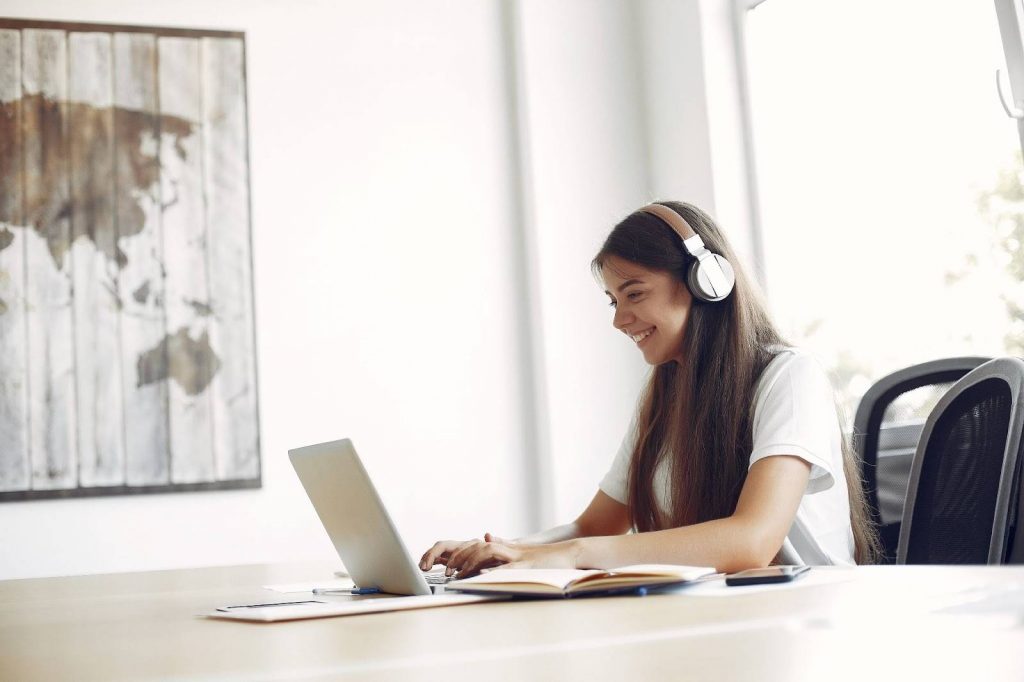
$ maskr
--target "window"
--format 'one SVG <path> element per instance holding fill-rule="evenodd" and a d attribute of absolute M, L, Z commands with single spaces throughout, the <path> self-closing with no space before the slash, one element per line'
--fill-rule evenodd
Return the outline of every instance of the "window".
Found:
<path fill-rule="evenodd" d="M 937 358 L 961 355 L 1024 354 L 1024 185 L 1018 138 L 996 95 L 995 69 L 1005 69 L 997 20 L 992 2 L 769 0 L 746 13 L 746 42 L 753 136 L 765 258 L 765 279 L 775 318 L 790 341 L 816 353 L 827 365 L 849 421 L 863 392 L 878 378 L 901 367 Z"/>

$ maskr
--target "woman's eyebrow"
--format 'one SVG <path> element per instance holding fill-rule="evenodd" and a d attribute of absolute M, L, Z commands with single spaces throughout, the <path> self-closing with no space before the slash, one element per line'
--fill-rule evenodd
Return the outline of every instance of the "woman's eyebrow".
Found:
<path fill-rule="evenodd" d="M 618 287 L 617 290 L 619 292 L 623 291 L 625 288 L 633 284 L 642 284 L 643 282 L 642 280 L 633 278 L 635 279 L 630 279 L 625 282 Z M 611 291 L 605 290 L 605 293 L 611 295 Z"/>

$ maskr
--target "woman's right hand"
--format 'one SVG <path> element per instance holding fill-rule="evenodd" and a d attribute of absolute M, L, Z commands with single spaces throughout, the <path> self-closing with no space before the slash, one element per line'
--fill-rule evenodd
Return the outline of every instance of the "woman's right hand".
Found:
<path fill-rule="evenodd" d="M 433 546 L 424 553 L 419 563 L 419 567 L 424 571 L 429 571 L 434 565 L 439 564 L 447 566 L 448 559 L 458 550 L 472 545 L 479 542 L 479 538 L 467 541 L 449 540 L 435 542 Z"/>
<path fill-rule="evenodd" d="M 466 541 L 450 540 L 436 542 L 421 558 L 418 566 L 424 571 L 429 571 L 434 565 L 439 564 L 447 566 L 451 556 L 460 550 L 466 549 L 480 543 L 479 538 Z M 510 542 L 486 532 L 483 542 L 506 543 Z"/>

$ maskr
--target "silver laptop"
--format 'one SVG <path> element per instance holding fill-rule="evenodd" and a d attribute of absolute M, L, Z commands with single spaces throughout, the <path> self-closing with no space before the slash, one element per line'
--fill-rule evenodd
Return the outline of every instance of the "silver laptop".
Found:
<path fill-rule="evenodd" d="M 364 588 L 377 588 L 382 592 L 403 595 L 428 595 L 443 591 L 443 583 L 449 580 L 440 572 L 424 574 L 409 554 L 349 439 L 344 439 L 290 450 L 289 458 L 337 552 L 357 587 Z"/>

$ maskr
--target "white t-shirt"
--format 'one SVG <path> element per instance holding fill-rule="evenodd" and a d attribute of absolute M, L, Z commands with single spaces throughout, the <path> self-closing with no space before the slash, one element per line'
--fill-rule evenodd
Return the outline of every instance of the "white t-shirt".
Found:
<path fill-rule="evenodd" d="M 793 523 L 784 542 L 780 558 L 785 564 L 831 565 L 853 565 L 854 542 L 850 518 L 847 485 L 843 469 L 841 437 L 832 388 L 826 373 L 814 357 L 796 349 L 789 348 L 781 351 L 767 366 L 758 382 L 754 393 L 753 438 L 748 467 L 766 456 L 793 455 L 811 464 L 810 477 Z M 600 483 L 600 490 L 621 503 L 626 504 L 629 463 L 637 439 L 635 415 L 610 469 Z M 654 495 L 659 506 L 665 513 L 670 509 L 669 458 L 665 457 L 659 465 L 654 478 Z"/>

